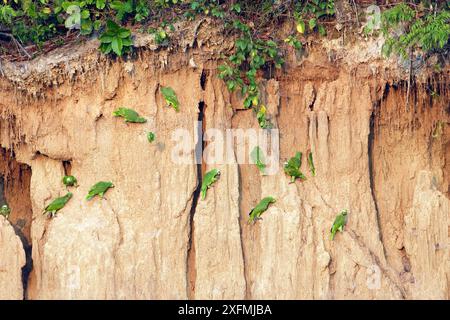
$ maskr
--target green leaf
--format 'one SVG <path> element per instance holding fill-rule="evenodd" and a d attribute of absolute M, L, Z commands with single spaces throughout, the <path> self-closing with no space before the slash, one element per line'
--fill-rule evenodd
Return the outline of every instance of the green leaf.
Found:
<path fill-rule="evenodd" d="M 317 20 L 315 18 L 311 18 L 313 19 L 310 19 L 308 25 L 309 25 L 309 29 L 312 30 L 316 27 L 317 23 Z"/>
<path fill-rule="evenodd" d="M 126 29 L 122 29 L 118 34 L 119 37 L 123 39 L 123 38 L 127 38 L 131 35 L 131 31 Z"/>
<path fill-rule="evenodd" d="M 120 30 L 120 26 L 118 24 L 111 20 L 108 20 L 107 23 L 107 29 L 112 32 L 115 33 L 116 33 Z"/>
<path fill-rule="evenodd" d="M 102 23 L 102 21 L 100 20 L 96 20 L 95 22 L 94 20 L 93 26 L 94 30 L 98 31 L 101 27 Z"/>
<path fill-rule="evenodd" d="M 105 8 L 106 2 L 106 0 L 96 0 L 96 8 L 101 10 Z"/>
<path fill-rule="evenodd" d="M 240 50 L 245 51 L 246 47 L 247 49 L 247 45 L 248 41 L 245 39 L 240 38 L 242 39 L 237 39 L 235 45 L 236 43 L 236 45 Z"/>
<path fill-rule="evenodd" d="M 234 91 L 236 86 L 236 82 L 233 80 L 229 80 L 226 82 L 228 90 L 232 92 Z"/>
<path fill-rule="evenodd" d="M 83 19 L 87 19 L 90 17 L 90 13 L 89 10 L 85 10 L 81 11 L 81 18 Z"/>
<path fill-rule="evenodd" d="M 112 50 L 111 44 L 109 43 L 104 43 L 102 44 L 101 44 L 100 48 L 101 52 L 105 54 L 109 54 Z"/>
<path fill-rule="evenodd" d="M 132 40 L 129 38 L 124 38 L 126 39 L 122 39 L 122 41 L 123 47 L 128 47 L 133 45 Z"/>
<path fill-rule="evenodd" d="M 296 28 L 298 33 L 303 34 L 305 31 L 305 24 L 303 20 L 299 20 L 297 24 L 297 27 Z"/>
<path fill-rule="evenodd" d="M 103 35 L 100 36 L 99 39 L 101 43 L 111 43 L 113 41 L 114 37 L 108 36 L 103 34 Z"/>
<path fill-rule="evenodd" d="M 319 34 L 322 36 L 326 36 L 327 34 L 326 30 L 323 25 L 319 25 L 318 28 Z"/>
<path fill-rule="evenodd" d="M 237 4 L 233 4 L 231 8 L 231 10 L 236 12 L 239 13 L 241 12 L 241 8 L 240 4 L 236 3 Z"/>
<path fill-rule="evenodd" d="M 115 53 L 119 56 L 123 55 L 122 54 L 123 43 L 121 38 L 114 38 L 111 43 L 111 47 L 114 53 Z"/>
<path fill-rule="evenodd" d="M 88 35 L 92 33 L 93 27 L 92 21 L 89 19 L 83 19 L 81 25 L 81 34 L 84 35 Z"/>

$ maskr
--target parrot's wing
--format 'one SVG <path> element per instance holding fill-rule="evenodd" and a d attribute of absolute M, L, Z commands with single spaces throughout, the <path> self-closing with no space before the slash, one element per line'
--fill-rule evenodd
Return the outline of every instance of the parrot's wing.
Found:
<path fill-rule="evenodd" d="M 91 189 L 88 193 L 87 197 L 85 198 L 88 200 L 90 200 L 94 197 L 96 193 L 95 194 L 94 190 Z"/>

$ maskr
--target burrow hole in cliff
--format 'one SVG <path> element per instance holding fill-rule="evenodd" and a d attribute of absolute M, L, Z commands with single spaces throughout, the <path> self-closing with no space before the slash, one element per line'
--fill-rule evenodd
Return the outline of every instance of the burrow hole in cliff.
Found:
<path fill-rule="evenodd" d="M 26 296 L 29 276 L 32 269 L 32 255 L 31 234 L 32 208 L 30 192 L 31 174 L 32 174 L 31 167 L 25 164 L 17 162 L 13 152 L 4 148 L 0 148 L 0 206 L 6 204 L 8 205 L 11 211 L 8 219 L 14 228 L 15 232 L 22 242 L 26 256 L 26 263 L 22 270 L 22 278 L 24 289 L 24 298 L 28 298 Z"/>

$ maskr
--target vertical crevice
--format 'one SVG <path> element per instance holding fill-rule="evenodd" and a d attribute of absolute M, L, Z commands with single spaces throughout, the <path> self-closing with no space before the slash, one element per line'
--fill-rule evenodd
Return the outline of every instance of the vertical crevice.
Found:
<path fill-rule="evenodd" d="M 240 238 L 243 264 L 243 272 L 245 284 L 245 295 L 244 299 L 249 300 L 251 295 L 249 286 L 247 273 L 249 272 L 247 269 L 247 265 L 246 261 L 247 261 L 246 249 L 244 245 L 244 236 L 243 232 L 244 232 L 243 220 L 240 216 L 239 221 Z M 241 211 L 242 191 L 242 175 L 240 166 L 238 163 L 237 168 L 238 172 L 239 190 L 239 201 L 238 201 L 240 209 L 239 211 Z"/>
<path fill-rule="evenodd" d="M 383 254 L 386 259 L 386 252 L 383 241 L 383 233 L 381 227 L 381 219 L 377 199 L 375 187 L 374 174 L 375 174 L 374 169 L 374 153 L 375 131 L 375 113 L 378 108 L 380 104 L 376 103 L 373 108 L 372 113 L 370 117 L 370 122 L 369 126 L 370 126 L 368 138 L 368 160 L 369 180 L 370 188 L 372 197 L 374 204 L 376 216 L 378 231 L 379 229 L 379 239 L 382 245 Z"/>
<path fill-rule="evenodd" d="M 23 295 L 23 300 L 28 300 L 28 287 L 30 276 L 31 273 L 33 268 L 32 249 L 32 245 L 27 242 L 25 238 L 22 242 L 24 248 L 26 260 L 26 264 L 22 267 L 21 271 L 22 275 Z"/>
<path fill-rule="evenodd" d="M 202 90 L 204 91 L 206 87 L 206 84 L 208 75 L 208 71 L 204 69 L 203 68 L 200 78 L 200 85 Z"/>
<path fill-rule="evenodd" d="M 195 285 L 196 277 L 195 254 L 195 246 L 194 231 L 195 233 L 194 217 L 200 195 L 204 168 L 203 167 L 203 153 L 205 146 L 203 140 L 203 136 L 205 129 L 205 123 L 204 118 L 206 106 L 204 102 L 200 101 L 198 105 L 198 111 L 197 136 L 198 140 L 196 142 L 195 150 L 197 182 L 196 188 L 193 194 L 191 207 L 189 215 L 189 224 L 190 228 L 189 235 L 189 240 L 187 256 L 187 295 L 190 300 L 195 299 Z"/>
<path fill-rule="evenodd" d="M 33 266 L 32 255 L 31 232 L 32 209 L 30 192 L 31 174 L 31 167 L 25 164 L 20 163 L 16 161 L 14 152 L 1 148 L 0 151 L 0 205 L 6 204 L 10 207 L 11 211 L 10 215 L 8 219 L 13 228 L 15 233 L 19 238 L 22 244 L 26 259 L 25 264 L 21 269 L 21 274 L 23 290 L 23 300 L 28 299 L 28 289 L 29 279 Z"/>

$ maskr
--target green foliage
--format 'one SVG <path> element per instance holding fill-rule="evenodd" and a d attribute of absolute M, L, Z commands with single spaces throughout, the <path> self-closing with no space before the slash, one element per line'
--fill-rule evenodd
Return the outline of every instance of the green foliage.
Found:
<path fill-rule="evenodd" d="M 169 31 L 173 31 L 175 30 L 173 24 L 170 24 L 166 22 L 162 22 L 158 28 L 150 28 L 148 29 L 148 33 L 153 34 L 155 38 L 155 42 L 159 45 L 163 45 L 166 46 L 170 43 Z"/>
<path fill-rule="evenodd" d="M 111 9 L 112 9 L 116 11 L 116 18 L 118 21 L 122 21 L 129 15 L 134 11 L 133 4 L 133 0 L 128 0 L 126 1 L 111 1 L 109 5 Z"/>
<path fill-rule="evenodd" d="M 299 41 L 295 35 L 290 35 L 283 41 L 293 47 L 294 49 L 299 50 L 302 48 L 302 43 Z"/>
<path fill-rule="evenodd" d="M 296 8 L 294 13 L 294 17 L 296 21 L 297 25 L 297 31 L 302 34 L 306 31 L 305 25 L 305 21 L 307 22 L 308 30 L 311 32 L 318 31 L 320 35 L 325 36 L 327 31 L 321 22 L 325 17 L 333 16 L 335 13 L 334 0 L 311 0 L 306 2 L 302 1 L 296 2 Z"/>
<path fill-rule="evenodd" d="M 136 6 L 136 10 L 135 14 L 134 19 L 136 22 L 141 22 L 145 20 L 150 14 L 150 9 L 147 4 L 147 1 L 143 0 L 138 0 Z"/>
<path fill-rule="evenodd" d="M 125 28 L 121 27 L 112 20 L 107 20 L 107 28 L 105 32 L 101 34 L 99 38 L 100 42 L 100 49 L 104 54 L 108 54 L 114 52 L 117 56 L 121 56 L 125 53 L 129 52 L 132 46 L 131 31 Z"/>
<path fill-rule="evenodd" d="M 167 8 L 171 6 L 175 5 L 182 1 L 183 0 L 154 0 L 155 6 L 158 8 Z"/>
<path fill-rule="evenodd" d="M 383 12 L 382 17 L 382 29 L 384 33 L 388 33 L 392 27 L 397 27 L 399 23 L 404 22 L 410 22 L 414 18 L 415 14 L 414 10 L 410 8 L 407 4 L 401 3 L 394 7 Z"/>
<path fill-rule="evenodd" d="M 190 20 L 194 19 L 198 15 L 203 15 L 210 16 L 223 19 L 225 16 L 225 11 L 218 5 L 216 1 L 206 0 L 191 0 L 189 7 L 185 11 L 183 16 Z M 236 11 L 236 10 L 240 11 L 240 5 L 233 5 L 230 9 Z"/>
<path fill-rule="evenodd" d="M 134 1 L 135 0 L 119 1 L 93 0 L 76 1 L 50 0 L 29 1 L 31 0 L 14 0 L 0 5 L 0 25 L 10 29 L 12 35 L 24 44 L 33 43 L 40 46 L 46 41 L 58 35 L 62 35 L 66 33 L 67 29 L 79 31 L 81 35 L 90 35 L 95 31 L 99 31 L 106 26 L 108 28 L 107 21 L 112 20 L 123 22 L 133 18 L 136 21 L 143 21 L 150 14 L 149 2 L 144 0 Z M 114 52 L 120 56 L 120 40 L 117 40 L 113 46 L 117 48 Z M 124 47 L 130 47 L 130 37 L 120 38 L 125 42 Z M 108 51 L 108 45 L 103 45 L 105 51 Z"/>
<path fill-rule="evenodd" d="M 177 111 L 179 111 L 179 102 L 176 94 L 174 90 L 170 87 L 161 87 L 161 92 L 165 100 L 169 107 L 171 106 Z"/>
<path fill-rule="evenodd" d="M 428 11 L 416 11 L 406 4 L 402 3 L 382 13 L 382 31 L 386 37 L 386 41 L 383 47 L 383 52 L 386 56 L 390 56 L 393 51 L 404 58 L 408 57 L 409 53 L 420 49 L 426 53 L 443 49 L 445 45 L 449 42 L 450 34 L 450 11 L 447 5 L 440 10 Z"/>
<path fill-rule="evenodd" d="M 228 63 L 218 66 L 219 77 L 225 81 L 228 89 L 232 91 L 239 89 L 241 94 L 245 96 L 244 103 L 244 108 L 257 107 L 259 104 L 259 91 L 257 77 L 257 72 L 262 69 L 267 64 L 272 63 L 279 69 L 284 62 L 275 41 L 256 39 L 253 37 L 249 27 L 239 21 L 233 21 L 233 28 L 244 34 L 235 41 L 235 53 L 228 58 Z M 258 123 L 265 125 L 267 123 L 263 121 Z"/>
<path fill-rule="evenodd" d="M 271 129 L 272 127 L 272 125 L 266 115 L 267 111 L 266 107 L 263 105 L 261 105 L 257 113 L 257 118 L 260 128 L 265 129 Z"/>
<path fill-rule="evenodd" d="M 2 22 L 6 24 L 11 24 L 13 20 L 13 18 L 17 16 L 18 13 L 9 5 L 4 5 L 0 7 L 0 22 Z"/>

